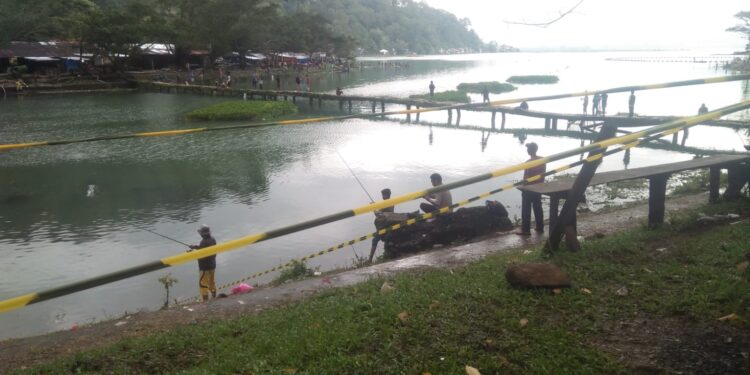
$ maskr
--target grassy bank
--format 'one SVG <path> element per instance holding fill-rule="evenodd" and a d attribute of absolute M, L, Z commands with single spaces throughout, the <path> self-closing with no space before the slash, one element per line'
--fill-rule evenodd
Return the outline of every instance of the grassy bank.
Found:
<path fill-rule="evenodd" d="M 229 101 L 202 108 L 188 113 L 187 117 L 194 120 L 219 121 L 224 120 L 267 120 L 286 115 L 297 113 L 297 108 L 294 104 L 284 101 Z"/>
<path fill-rule="evenodd" d="M 433 97 L 428 94 L 411 95 L 410 98 L 417 99 L 421 99 L 442 102 L 450 102 L 469 103 L 470 99 L 466 93 L 462 91 L 446 91 L 442 92 L 436 92 Z"/>
<path fill-rule="evenodd" d="M 559 82 L 559 78 L 554 75 L 527 75 L 523 76 L 513 76 L 509 77 L 506 81 L 510 83 L 523 84 L 554 84 Z"/>
<path fill-rule="evenodd" d="M 487 88 L 490 93 L 497 94 L 514 91 L 516 87 L 510 84 L 494 81 L 490 82 L 464 83 L 459 84 L 456 88 L 460 91 L 475 93 L 482 93 L 483 89 Z"/>
<path fill-rule="evenodd" d="M 663 372 L 718 373 L 741 372 L 750 339 L 746 317 L 750 316 L 749 271 L 737 267 L 745 258 L 750 240 L 750 202 L 702 207 L 701 213 L 741 213 L 746 220 L 735 224 L 698 224 L 696 212 L 670 217 L 672 224 L 658 230 L 637 230 L 584 243 L 579 253 L 559 252 L 550 259 L 570 274 L 574 286 L 558 293 L 511 289 L 502 275 L 509 264 L 540 259 L 539 250 L 515 251 L 490 257 L 466 267 L 401 274 L 388 280 L 376 279 L 354 287 L 329 291 L 315 298 L 240 319 L 186 327 L 163 334 L 124 341 L 114 346 L 76 355 L 23 373 L 156 373 L 383 374 L 462 374 L 466 365 L 477 368 L 482 374 L 577 373 L 633 373 L 635 369 L 627 362 L 642 355 L 658 364 Z M 394 288 L 390 292 L 381 291 L 385 280 Z M 716 320 L 733 313 L 743 318 Z M 638 343 L 633 352 L 628 352 L 627 342 Z"/>

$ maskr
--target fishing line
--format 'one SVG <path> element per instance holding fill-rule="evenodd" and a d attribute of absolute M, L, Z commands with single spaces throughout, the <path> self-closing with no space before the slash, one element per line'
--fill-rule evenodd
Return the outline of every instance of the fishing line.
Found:
<path fill-rule="evenodd" d="M 341 154 L 340 154 L 338 150 L 334 148 L 335 151 L 341 160 L 358 183 L 370 200 L 371 203 L 374 203 L 375 201 L 371 196 L 367 190 L 363 185 Z"/>
<path fill-rule="evenodd" d="M 183 245 L 188 247 L 192 249 L 191 245 L 189 245 L 185 243 L 175 239 L 161 234 L 145 228 L 138 228 L 140 229 L 151 233 L 164 238 Z"/>

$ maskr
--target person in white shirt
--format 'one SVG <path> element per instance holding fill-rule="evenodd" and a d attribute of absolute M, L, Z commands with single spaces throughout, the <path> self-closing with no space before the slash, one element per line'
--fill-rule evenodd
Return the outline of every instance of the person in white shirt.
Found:
<path fill-rule="evenodd" d="M 427 202 L 420 204 L 420 208 L 426 213 L 436 211 L 444 207 L 452 206 L 452 197 L 450 191 L 447 190 L 433 194 L 423 197 Z M 437 173 L 433 173 L 430 177 L 432 185 L 435 187 L 442 185 L 442 179 L 441 175 Z"/>

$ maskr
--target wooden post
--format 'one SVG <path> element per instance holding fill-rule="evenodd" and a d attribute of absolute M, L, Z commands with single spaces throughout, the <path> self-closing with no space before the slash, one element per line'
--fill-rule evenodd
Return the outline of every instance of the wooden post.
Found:
<path fill-rule="evenodd" d="M 506 113 L 504 112 L 502 112 L 502 113 L 501 130 L 505 130 L 506 117 Z"/>
<path fill-rule="evenodd" d="M 343 110 L 344 102 L 343 100 L 339 100 L 339 109 L 342 110 Z"/>
<path fill-rule="evenodd" d="M 350 100 L 348 100 L 348 110 L 351 114 L 352 108 L 352 101 Z"/>
<path fill-rule="evenodd" d="M 372 113 L 375 113 L 376 111 L 376 102 L 374 101 L 371 102 L 372 108 Z"/>
<path fill-rule="evenodd" d="M 558 120 L 557 118 L 553 118 L 552 121 L 552 128 L 553 130 L 557 130 L 558 128 Z"/>
<path fill-rule="evenodd" d="M 385 102 L 383 101 L 381 101 L 381 112 L 385 112 Z"/>
<path fill-rule="evenodd" d="M 559 205 L 560 195 L 556 194 L 552 194 L 550 197 L 550 205 L 549 216 L 550 214 L 549 223 L 549 228 L 553 228 L 556 224 L 558 219 L 559 211 Z"/>
<path fill-rule="evenodd" d="M 419 111 L 416 115 L 416 122 L 419 122 L 420 120 L 420 115 Z M 418 110 L 421 108 L 418 106 L 416 106 L 416 109 Z"/>
<path fill-rule="evenodd" d="M 406 119 L 407 123 L 410 123 L 411 121 L 411 113 L 407 113 L 407 117 Z M 408 104 L 406 106 L 407 111 L 411 110 L 411 106 L 412 105 Z"/>
<path fill-rule="evenodd" d="M 550 118 L 545 118 L 545 122 L 544 126 L 545 130 L 550 130 Z"/>
<path fill-rule="evenodd" d="M 553 227 L 551 227 L 549 237 L 544 249 L 546 251 L 554 251 L 558 250 L 564 232 L 566 237 L 575 236 L 576 214 L 577 204 L 585 200 L 584 193 L 595 173 L 601 160 L 590 163 L 585 163 L 582 167 L 571 189 L 568 194 L 558 219 Z M 601 141 L 612 137 L 616 135 L 617 125 L 605 124 L 597 137 L 597 141 Z M 589 153 L 589 157 L 603 153 L 607 149 L 599 148 Z M 577 241 L 573 238 L 566 238 L 568 244 L 577 244 Z M 578 250 L 576 246 L 570 250 Z"/>
<path fill-rule="evenodd" d="M 293 95 L 292 98 L 293 103 L 296 103 L 296 96 Z"/>
<path fill-rule="evenodd" d="M 452 110 L 450 109 L 448 109 L 448 125 L 451 125 L 452 123 Z"/>
<path fill-rule="evenodd" d="M 456 110 L 457 115 L 456 122 L 456 126 L 460 126 L 461 114 L 460 108 Z"/>
<path fill-rule="evenodd" d="M 312 107 L 313 107 L 314 103 L 314 98 L 311 96 L 309 96 L 309 106 Z"/>
<path fill-rule="evenodd" d="M 716 166 L 710 168 L 709 173 L 709 202 L 718 202 L 720 195 L 719 191 L 720 187 L 720 182 L 721 168 Z"/>
<path fill-rule="evenodd" d="M 744 185 L 745 180 L 742 174 L 742 169 L 739 165 L 735 164 L 728 167 L 728 185 L 724 193 L 724 199 L 730 200 L 734 200 L 740 197 L 741 190 Z"/>
<path fill-rule="evenodd" d="M 678 133 L 676 132 L 674 133 L 673 134 L 672 143 L 674 144 L 678 144 Z"/>
<path fill-rule="evenodd" d="M 318 108 L 322 108 L 322 98 L 320 97 L 318 97 Z"/>
<path fill-rule="evenodd" d="M 495 122 L 496 115 L 496 111 L 492 111 L 491 124 L 492 131 L 493 129 L 494 131 L 496 127 Z"/>
<path fill-rule="evenodd" d="M 666 186 L 669 174 L 651 176 L 649 179 L 649 211 L 648 224 L 649 228 L 655 228 L 664 223 L 665 209 Z"/>

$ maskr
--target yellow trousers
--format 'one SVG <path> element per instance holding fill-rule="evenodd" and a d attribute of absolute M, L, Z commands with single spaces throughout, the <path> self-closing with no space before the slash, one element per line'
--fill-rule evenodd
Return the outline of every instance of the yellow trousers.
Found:
<path fill-rule="evenodd" d="M 199 286 L 200 293 L 202 297 L 207 298 L 210 290 L 213 296 L 216 292 L 215 275 L 215 268 L 214 270 L 200 271 Z"/>

